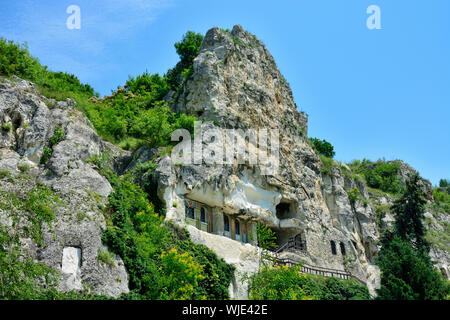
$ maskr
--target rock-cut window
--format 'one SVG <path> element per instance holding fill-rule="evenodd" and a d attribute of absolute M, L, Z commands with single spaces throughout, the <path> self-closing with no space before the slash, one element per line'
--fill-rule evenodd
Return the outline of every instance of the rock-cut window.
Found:
<path fill-rule="evenodd" d="M 235 233 L 236 235 L 240 235 L 240 222 L 237 220 L 235 220 Z"/>
<path fill-rule="evenodd" d="M 335 255 L 337 254 L 336 247 L 336 243 L 332 240 L 330 241 L 332 254 Z"/>
<path fill-rule="evenodd" d="M 224 215 L 224 230 L 228 232 L 230 231 L 229 220 L 228 216 Z"/>
<path fill-rule="evenodd" d="M 206 223 L 206 213 L 204 208 L 202 206 L 201 208 L 200 217 L 200 221 Z"/>
<path fill-rule="evenodd" d="M 342 242 L 340 242 L 340 247 L 341 253 L 342 255 L 346 255 L 345 244 Z"/>

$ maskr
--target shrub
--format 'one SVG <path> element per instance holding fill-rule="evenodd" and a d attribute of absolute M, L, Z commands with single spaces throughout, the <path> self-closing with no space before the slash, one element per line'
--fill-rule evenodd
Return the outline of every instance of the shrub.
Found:
<path fill-rule="evenodd" d="M 189 253 L 185 252 L 180 254 L 176 248 L 172 248 L 168 252 L 164 251 L 162 252 L 160 257 L 161 261 L 161 272 L 162 276 L 157 278 L 158 282 L 158 287 L 161 288 L 160 298 L 165 300 L 184 299 L 196 299 L 207 298 L 204 296 L 200 296 L 196 295 L 196 289 L 199 285 L 199 281 L 205 278 L 202 272 L 203 266 L 197 263 Z"/>
<path fill-rule="evenodd" d="M 336 278 L 325 278 L 320 276 L 305 274 L 301 273 L 301 266 L 297 265 L 289 268 L 285 266 L 281 267 L 277 266 L 273 267 L 264 267 L 256 274 L 250 278 L 249 293 L 250 299 L 255 300 L 369 300 L 370 296 L 367 287 L 363 286 L 353 279 L 349 280 L 343 280 Z"/>
<path fill-rule="evenodd" d="M 333 159 L 327 157 L 323 155 L 320 155 L 320 157 L 322 165 L 322 173 L 325 174 L 331 174 L 332 172 L 332 167 L 334 166 L 334 162 Z"/>
<path fill-rule="evenodd" d="M 398 171 L 399 167 L 398 163 L 378 163 L 374 168 L 370 169 L 365 173 L 365 177 L 369 187 L 380 189 L 386 192 L 395 193 L 399 193 L 400 189 L 398 178 Z"/>
<path fill-rule="evenodd" d="M 48 162 L 52 155 L 53 151 L 53 147 L 65 139 L 65 133 L 63 129 L 59 126 L 55 126 L 54 132 L 51 138 L 50 138 L 48 146 L 45 146 L 40 161 L 41 164 L 45 164 Z"/>
<path fill-rule="evenodd" d="M 316 138 L 310 138 L 313 147 L 319 154 L 332 159 L 335 155 L 334 148 L 330 143 L 325 140 L 320 140 Z"/>
<path fill-rule="evenodd" d="M 71 92 L 85 94 L 91 96 L 93 95 L 93 88 L 86 84 L 81 84 L 79 80 L 73 75 L 60 72 L 54 72 L 47 70 L 47 66 L 43 66 L 40 64 L 38 59 L 32 57 L 29 52 L 27 44 L 19 44 L 0 37 L 0 75 L 10 76 L 15 75 L 34 82 L 48 93 L 57 92 L 57 91 L 64 92 L 70 91 Z"/>
<path fill-rule="evenodd" d="M 51 148 L 47 146 L 45 146 L 43 150 L 43 153 L 40 159 L 40 164 L 46 164 L 48 162 L 52 155 L 52 151 L 53 152 Z"/>
<path fill-rule="evenodd" d="M 12 131 L 12 127 L 13 128 L 11 124 L 12 123 L 7 122 L 3 122 L 1 127 L 3 131 L 9 132 Z"/>
<path fill-rule="evenodd" d="M 0 171 L 0 179 L 2 179 L 9 176 L 11 174 L 10 170 L 3 169 L 1 170 Z"/>
<path fill-rule="evenodd" d="M 58 125 L 59 126 L 56 126 L 53 134 L 49 141 L 49 147 L 52 148 L 59 143 L 65 139 L 65 133 L 63 129 Z"/>
<path fill-rule="evenodd" d="M 22 172 L 28 172 L 30 170 L 30 166 L 27 164 L 22 164 L 18 166 L 18 169 Z"/>
<path fill-rule="evenodd" d="M 360 196 L 360 192 L 358 188 L 353 188 L 355 189 L 352 189 L 347 192 L 349 199 L 350 202 L 352 206 L 356 203 L 356 201 L 360 199 L 359 194 Z"/>
<path fill-rule="evenodd" d="M 257 229 L 257 235 L 258 245 L 260 248 L 267 249 L 273 249 L 277 247 L 276 240 L 277 238 L 275 232 L 270 229 L 267 225 L 259 224 L 258 222 Z"/>
<path fill-rule="evenodd" d="M 115 267 L 115 255 L 107 250 L 103 249 L 100 249 L 97 256 L 98 261 L 106 264 L 113 267 L 114 265 Z"/>
<path fill-rule="evenodd" d="M 362 161 L 356 160 L 349 164 L 350 167 L 354 173 L 362 175 L 365 179 L 369 187 L 377 189 L 393 194 L 397 194 L 401 191 L 401 187 L 398 172 L 399 174 L 399 164 L 395 162 L 387 162 L 383 160 L 378 160 L 377 162 L 373 162 L 367 159 L 363 159 Z"/>

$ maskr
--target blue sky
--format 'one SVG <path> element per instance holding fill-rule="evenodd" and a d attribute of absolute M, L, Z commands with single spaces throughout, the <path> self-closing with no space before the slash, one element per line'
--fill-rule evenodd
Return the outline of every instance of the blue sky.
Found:
<path fill-rule="evenodd" d="M 164 73 L 179 60 L 172 45 L 188 30 L 204 33 L 213 26 L 231 29 L 234 24 L 239 24 L 262 40 L 273 55 L 281 71 L 290 84 L 298 107 L 309 115 L 309 135 L 330 141 L 335 147 L 337 160 L 348 162 L 354 159 L 402 159 L 417 169 L 421 175 L 437 184 L 440 178 L 450 178 L 450 1 L 358 0 L 235 1 L 187 0 L 94 0 L 20 1 L 0 0 L 0 36 L 17 41 L 27 41 L 32 54 L 52 70 L 71 72 L 103 95 L 125 82 L 129 75 L 137 75 L 144 71 Z M 369 30 L 366 25 L 368 5 L 378 5 L 381 10 L 381 30 Z M 66 29 L 68 5 L 78 5 L 81 9 L 81 30 Z"/>

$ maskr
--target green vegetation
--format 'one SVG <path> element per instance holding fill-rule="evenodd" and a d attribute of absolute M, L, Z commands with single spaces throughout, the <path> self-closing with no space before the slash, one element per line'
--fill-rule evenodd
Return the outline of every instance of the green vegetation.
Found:
<path fill-rule="evenodd" d="M 249 295 L 250 299 L 255 300 L 369 300 L 370 296 L 368 289 L 360 284 L 355 279 L 347 280 L 343 280 L 336 278 L 326 278 L 321 276 L 305 274 L 301 273 L 301 266 L 294 266 L 289 268 L 276 266 L 272 268 L 264 266 L 261 271 L 250 278 Z"/>
<path fill-rule="evenodd" d="M 53 271 L 43 263 L 34 263 L 32 259 L 22 253 L 20 240 L 18 235 L 11 235 L 6 227 L 0 225 L 0 299 L 12 300 L 19 299 L 37 299 L 41 298 L 45 290 L 43 286 L 37 284 L 37 280 L 42 280 L 47 287 L 53 283 Z"/>
<path fill-rule="evenodd" d="M 378 299 L 397 300 L 415 300 L 444 299 L 450 294 L 450 287 L 439 272 L 433 265 L 428 253 L 430 246 L 425 237 L 425 229 L 423 225 L 424 206 L 426 202 L 422 191 L 418 183 L 420 178 L 416 173 L 406 182 L 406 189 L 399 199 L 395 200 L 391 209 L 395 216 L 395 227 L 393 231 L 385 231 L 381 240 L 382 247 L 378 255 L 377 263 L 381 271 L 381 287 L 378 291 Z"/>
<path fill-rule="evenodd" d="M 276 240 L 276 234 L 266 225 L 265 225 L 258 223 L 257 228 L 257 235 L 258 245 L 260 248 L 268 250 L 273 249 L 277 247 Z"/>
<path fill-rule="evenodd" d="M 426 240 L 432 244 L 436 245 L 436 246 L 442 250 L 449 251 L 450 251 L 450 223 L 446 222 L 445 221 L 442 225 L 443 227 L 443 231 L 433 230 L 434 229 L 428 230 L 428 231 L 425 237 Z"/>
<path fill-rule="evenodd" d="M 0 179 L 2 179 L 6 177 L 9 177 L 11 173 L 10 170 L 5 169 L 1 169 L 3 170 L 0 170 Z"/>
<path fill-rule="evenodd" d="M 418 300 L 443 299 L 447 297 L 450 292 L 448 285 L 438 270 L 432 264 L 428 255 L 420 251 L 415 250 L 412 245 L 396 235 L 389 239 L 383 242 L 383 247 L 379 254 L 378 264 L 382 272 L 381 283 L 381 287 L 378 291 L 378 299 L 385 300 Z"/>
<path fill-rule="evenodd" d="M 172 113 L 163 100 L 171 88 L 177 90 L 181 83 L 182 73 L 185 77 L 191 74 L 193 61 L 198 53 L 203 39 L 202 35 L 189 31 L 184 36 L 182 41 L 176 43 L 175 47 L 181 60 L 174 69 L 169 70 L 166 76 L 161 77 L 157 74 L 150 74 L 146 72 L 136 77 L 130 77 L 124 86 L 113 92 L 112 96 L 101 99 L 92 96 L 98 96 L 89 85 L 81 84 L 74 75 L 58 72 L 49 71 L 46 66 L 42 66 L 36 58 L 31 57 L 26 45 L 22 45 L 0 38 L 0 75 L 8 77 L 15 75 L 33 82 L 37 84 L 37 88 L 44 96 L 60 101 L 72 98 L 93 124 L 97 132 L 105 139 L 117 144 L 126 149 L 135 149 L 144 144 L 154 147 L 170 143 L 170 133 L 177 128 L 193 129 L 194 116 Z M 51 155 L 51 146 L 46 146 L 41 163 L 46 163 Z M 9 125 L 5 123 L 1 125 L 4 130 L 10 130 Z"/>
<path fill-rule="evenodd" d="M 3 122 L 1 127 L 3 131 L 9 132 L 12 131 L 12 127 L 13 128 L 11 123 L 7 122 Z"/>
<path fill-rule="evenodd" d="M 19 171 L 24 172 L 22 173 L 27 172 L 30 170 L 30 166 L 27 164 L 22 164 L 18 166 Z"/>
<path fill-rule="evenodd" d="M 317 152 L 318 154 L 332 159 L 335 155 L 334 148 L 330 143 L 325 140 L 321 140 L 316 138 L 310 138 L 310 141 L 313 147 Z"/>
<path fill-rule="evenodd" d="M 48 162 L 52 155 L 53 151 L 53 147 L 65 139 L 65 133 L 63 129 L 59 126 L 55 126 L 54 132 L 51 138 L 50 138 L 48 146 L 45 146 L 40 161 L 41 164 L 45 164 Z"/>
<path fill-rule="evenodd" d="M 43 233 L 41 229 L 43 222 L 50 226 L 52 222 L 55 218 L 54 209 L 60 202 L 60 201 L 56 194 L 51 190 L 44 186 L 39 186 L 32 189 L 25 197 L 22 201 L 22 208 L 20 209 L 27 211 L 27 218 L 31 223 L 33 227 L 28 229 L 38 245 L 42 245 Z"/>
<path fill-rule="evenodd" d="M 193 68 L 193 61 L 198 54 L 203 40 L 203 35 L 190 31 L 188 31 L 183 37 L 182 41 L 175 43 L 175 47 L 177 54 L 180 56 L 180 60 L 175 67 L 167 72 L 167 79 L 168 83 L 172 89 L 178 89 L 181 84 L 183 80 L 182 73 L 190 73 L 188 70 Z"/>
<path fill-rule="evenodd" d="M 378 230 L 380 234 L 384 231 L 381 227 L 382 223 L 382 219 L 385 217 L 386 213 L 390 211 L 390 205 L 384 204 L 386 205 L 380 205 L 376 206 L 375 210 L 376 212 L 376 221 Z"/>
<path fill-rule="evenodd" d="M 324 155 L 320 155 L 320 157 L 322 165 L 322 174 L 331 174 L 332 172 L 332 167 L 335 167 L 333 159 L 325 156 Z"/>
<path fill-rule="evenodd" d="M 450 186 L 450 180 L 445 179 L 441 179 L 439 183 L 439 187 L 444 188 L 446 188 Z"/>
<path fill-rule="evenodd" d="M 111 299 L 107 297 L 99 295 L 93 295 L 86 292 L 79 293 L 74 291 L 62 293 L 57 291 L 58 278 L 57 272 L 43 263 L 38 263 L 34 261 L 22 247 L 18 234 L 14 234 L 6 227 L 0 225 L 0 300 L 90 300 Z"/>
<path fill-rule="evenodd" d="M 111 266 L 115 266 L 115 255 L 107 250 L 103 249 L 100 249 L 97 256 L 98 261 L 108 265 Z"/>
<path fill-rule="evenodd" d="M 361 161 L 359 160 L 355 160 L 351 163 L 349 165 L 353 172 L 362 175 L 365 179 L 369 187 L 382 190 L 382 191 L 393 194 L 398 194 L 401 190 L 398 174 L 399 168 L 399 164 L 395 162 L 387 162 L 383 160 L 379 160 L 376 162 L 372 162 L 366 158 Z"/>
<path fill-rule="evenodd" d="M 350 202 L 352 206 L 354 206 L 356 202 L 356 201 L 360 199 L 360 192 L 358 188 L 353 188 L 355 189 L 350 190 L 347 192 L 349 199 Z"/>
<path fill-rule="evenodd" d="M 110 182 L 114 190 L 109 197 L 110 204 L 107 228 L 103 235 L 103 240 L 113 252 L 120 255 L 123 260 L 129 275 L 130 294 L 123 298 L 138 299 L 228 299 L 228 288 L 234 269 L 216 256 L 211 250 L 204 246 L 193 244 L 185 230 L 179 230 L 172 226 L 165 225 L 161 216 L 155 212 L 153 205 L 148 199 L 146 193 L 137 185 L 132 182 L 133 178 L 129 175 L 119 178 L 108 166 L 108 160 L 106 156 L 98 156 L 91 160 L 96 164 L 100 171 Z"/>
<path fill-rule="evenodd" d="M 430 248 L 429 245 L 424 238 L 425 236 L 425 229 L 423 223 L 426 200 L 424 194 L 419 185 L 420 177 L 416 174 L 410 177 L 406 184 L 406 191 L 392 204 L 391 209 L 395 216 L 395 234 L 399 236 L 402 240 L 406 241 L 412 244 L 415 249 L 428 253 Z"/>
<path fill-rule="evenodd" d="M 75 76 L 66 73 L 49 71 L 46 66 L 40 64 L 38 59 L 34 58 L 30 55 L 26 44 L 20 45 L 2 38 L 0 38 L 0 75 L 9 77 L 15 75 L 22 78 L 35 82 L 45 95 L 59 97 L 62 101 L 64 94 L 69 92 L 91 96 L 94 95 L 93 89 L 88 85 L 83 85 Z"/>
<path fill-rule="evenodd" d="M 44 223 L 50 226 L 55 217 L 54 209 L 60 202 L 54 192 L 42 186 L 31 189 L 26 195 L 13 194 L 7 191 L 0 191 L 0 206 L 12 219 L 13 227 L 0 226 L 0 299 L 4 300 L 65 299 L 105 299 L 106 297 L 73 292 L 61 293 L 57 291 L 57 272 L 43 263 L 35 263 L 24 248 L 20 238 L 32 237 L 41 247 L 43 235 L 41 229 Z M 25 217 L 28 222 L 25 227 L 19 229 L 18 224 L 21 217 Z"/>
<path fill-rule="evenodd" d="M 433 207 L 434 211 L 439 211 L 443 212 L 450 213 L 450 194 L 446 191 L 445 191 L 441 188 L 436 188 L 434 189 L 433 190 L 433 196 L 434 200 Z"/>
<path fill-rule="evenodd" d="M 38 245 L 42 245 L 43 234 L 41 229 L 44 222 L 50 227 L 55 217 L 54 210 L 61 202 L 55 193 L 51 190 L 44 186 L 39 186 L 32 189 L 24 195 L 12 193 L 7 191 L 0 191 L 0 207 L 3 210 L 8 212 L 13 220 L 13 226 L 15 227 L 19 221 L 18 213 L 21 212 L 21 216 L 25 217 L 30 224 L 23 229 L 23 236 L 28 236 L 33 238 Z"/>
<path fill-rule="evenodd" d="M 278 246 L 276 242 L 277 238 L 275 232 L 273 231 L 266 225 L 258 223 L 256 230 L 256 234 L 259 248 L 265 249 L 261 252 L 260 264 L 266 265 L 269 263 L 274 262 L 274 258 L 270 252 Z"/>

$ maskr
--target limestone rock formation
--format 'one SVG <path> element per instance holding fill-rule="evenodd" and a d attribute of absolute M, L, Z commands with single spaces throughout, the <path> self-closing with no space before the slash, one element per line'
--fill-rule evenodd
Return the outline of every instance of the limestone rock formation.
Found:
<path fill-rule="evenodd" d="M 290 87 L 279 71 L 272 56 L 258 39 L 237 25 L 230 32 L 214 27 L 207 32 L 199 54 L 195 60 L 192 76 L 184 80 L 182 88 L 175 94 L 170 95 L 172 109 L 195 115 L 204 122 L 197 134 L 204 135 L 216 125 L 222 128 L 255 129 L 279 129 L 279 167 L 275 174 L 264 174 L 260 165 L 247 163 L 219 164 L 178 164 L 168 156 L 156 159 L 158 166 L 154 175 L 159 184 L 158 193 L 167 210 L 167 219 L 188 227 L 194 242 L 203 243 L 236 267 L 235 283 L 246 289 L 245 276 L 257 272 L 260 252 L 256 245 L 255 229 L 258 223 L 267 225 L 276 231 L 279 246 L 293 240 L 302 245 L 301 250 L 282 253 L 308 265 L 345 270 L 366 283 L 372 295 L 379 284 L 380 277 L 378 267 L 374 264 L 378 249 L 379 231 L 375 204 L 378 200 L 387 206 L 392 199 L 377 199 L 360 179 L 354 179 L 347 165 L 335 162 L 327 169 L 307 141 L 307 116 L 297 110 Z M 232 285 L 229 292 L 233 298 L 247 298 L 247 291 Z M 402 162 L 400 166 L 400 175 L 403 182 L 412 169 Z M 348 192 L 356 187 L 362 196 L 354 202 L 350 200 Z M 441 259 L 449 254 L 433 246 L 434 258 Z M 388 212 L 382 219 L 387 228 L 394 219 Z M 423 179 L 424 190 L 431 196 L 431 184 Z M 207 146 L 212 135 L 208 135 L 202 142 L 203 147 Z M 447 270 L 449 261 L 444 259 L 440 268 Z M 231 245 L 230 238 L 234 241 L 242 245 Z M 254 143 L 254 152 L 261 152 Z"/>
<path fill-rule="evenodd" d="M 22 199 L 37 186 L 44 185 L 54 190 L 61 201 L 55 209 L 56 220 L 51 227 L 44 224 L 42 244 L 29 237 L 22 237 L 23 246 L 36 261 L 42 261 L 60 272 L 60 290 L 87 290 L 116 297 L 128 291 L 128 277 L 122 259 L 116 255 L 112 264 L 99 259 L 99 252 L 109 250 L 102 244 L 101 235 L 106 223 L 103 212 L 112 188 L 108 181 L 96 171 L 89 158 L 106 152 L 112 157 L 115 170 L 120 174 L 129 172 L 141 162 L 155 161 L 157 166 L 155 171 L 137 178 L 138 183 L 152 178 L 158 187 L 158 195 L 166 210 L 166 220 L 187 228 L 193 241 L 207 246 L 237 269 L 229 289 L 231 298 L 244 299 L 248 297 L 248 277 L 259 270 L 262 251 L 258 246 L 257 224 L 269 226 L 276 234 L 279 247 L 294 243 L 295 250 L 282 251 L 281 256 L 313 266 L 347 271 L 365 283 L 373 295 L 379 285 L 380 275 L 375 261 L 379 247 L 380 228 L 389 228 L 394 220 L 388 208 L 392 201 L 389 195 L 375 193 L 360 179 L 355 178 L 347 164 L 334 161 L 331 165 L 322 161 L 308 142 L 308 116 L 297 110 L 290 87 L 278 69 L 273 58 L 261 41 L 237 25 L 230 31 L 214 28 L 207 32 L 199 54 L 195 59 L 192 73 L 177 91 L 166 96 L 173 110 L 195 115 L 202 121 L 193 139 L 198 139 L 202 156 L 211 155 L 209 147 L 215 143 L 225 148 L 225 157 L 233 157 L 233 143 L 218 136 L 226 129 L 236 129 L 236 143 L 247 148 L 248 156 L 267 153 L 260 143 L 260 138 L 252 140 L 252 132 L 278 130 L 279 138 L 278 158 L 269 158 L 269 162 L 232 161 L 227 164 L 208 162 L 204 159 L 199 162 L 181 163 L 160 150 L 143 147 L 131 154 L 101 139 L 88 121 L 76 107 L 73 100 L 57 101 L 40 95 L 32 83 L 20 79 L 0 81 L 0 118 L 2 125 L 0 132 L 0 171 L 11 173 L 11 178 L 0 178 L 0 202 L 8 195 Z M 18 232 L 28 225 L 20 208 L 16 210 L 0 210 L 0 223 Z M 426 212 L 427 227 L 437 232 L 445 232 L 449 213 Z M 442 272 L 449 276 L 449 253 L 443 246 L 433 245 L 431 255 Z M 403 182 L 413 169 L 400 161 L 400 177 Z M 49 143 L 59 127 L 65 135 L 53 146 Z M 422 180 L 423 187 L 432 202 L 432 187 L 428 181 Z M 348 195 L 355 188 L 361 196 L 355 200 Z M 275 143 L 271 139 L 267 149 L 272 149 Z M 14 225 L 14 217 L 19 217 L 19 225 Z M 195 150 L 196 141 L 188 147 Z"/>
<path fill-rule="evenodd" d="M 4 178 L 0 180 L 1 197 L 9 196 L 23 198 L 34 188 L 40 185 L 45 185 L 54 190 L 61 202 L 55 209 L 56 220 L 49 226 L 44 223 L 42 245 L 38 245 L 33 238 L 26 237 L 21 239 L 34 261 L 43 262 L 61 272 L 60 290 L 64 291 L 89 289 L 93 293 L 104 294 L 117 297 L 123 292 L 128 292 L 128 277 L 122 260 L 117 256 L 114 265 L 107 265 L 99 261 L 98 252 L 105 249 L 101 241 L 102 230 L 107 226 L 101 208 L 106 205 L 108 196 L 112 189 L 108 181 L 92 168 L 87 159 L 105 151 L 119 158 L 121 153 L 114 147 L 102 141 L 71 99 L 64 101 L 55 101 L 39 95 L 32 83 L 22 80 L 12 81 L 4 80 L 0 85 L 0 120 L 11 125 L 7 130 L 2 129 L 0 139 L 0 170 L 9 174 L 9 179 Z M 26 226 L 25 221 L 13 228 L 12 221 L 14 216 L 24 221 L 25 212 L 15 208 L 5 211 L 0 211 L 1 223 L 12 227 L 11 231 L 21 233 L 21 228 Z M 41 158 L 57 126 L 65 132 L 64 139 L 54 146 L 51 156 L 46 164 L 41 164 Z"/>
<path fill-rule="evenodd" d="M 213 227 L 209 230 L 213 236 L 193 227 L 191 231 L 192 238 L 207 245 L 214 250 L 218 243 L 225 243 L 230 240 L 223 236 L 228 232 L 224 224 L 230 218 L 233 223 L 246 226 L 246 232 L 254 237 L 257 222 L 267 225 L 277 232 L 280 246 L 293 237 L 305 242 L 307 249 L 300 252 L 302 261 L 312 265 L 350 271 L 368 284 L 372 293 L 379 278 L 374 259 L 377 249 L 378 234 L 374 210 L 360 201 L 351 205 L 346 191 L 358 187 L 362 194 L 368 194 L 365 185 L 346 178 L 340 169 L 333 167 L 331 172 L 325 173 L 321 168 L 321 161 L 308 143 L 307 134 L 307 116 L 297 110 L 290 87 L 277 68 L 273 58 L 261 42 L 239 26 L 235 26 L 230 33 L 215 27 L 208 31 L 199 54 L 194 61 L 194 71 L 192 77 L 186 81 L 178 97 L 174 97 L 173 106 L 175 110 L 195 114 L 203 121 L 214 120 L 223 128 L 278 129 L 280 138 L 279 169 L 274 175 L 263 175 L 258 165 L 250 164 L 218 165 L 197 164 L 177 166 L 167 157 L 160 159 L 156 174 L 159 181 L 159 195 L 167 206 L 167 218 L 184 225 L 186 206 L 173 206 L 174 202 L 181 204 L 191 201 L 207 206 L 212 212 Z M 237 267 L 237 273 L 255 273 L 257 269 L 242 271 L 238 262 L 227 259 L 228 252 L 215 251 Z M 234 298 L 246 298 L 242 292 L 231 292 Z M 205 132 L 212 122 L 201 125 Z M 257 253 L 257 246 L 252 246 L 255 257 Z M 254 245 L 256 239 L 246 241 Z M 241 282 L 239 275 L 235 282 Z M 334 244 L 338 249 L 330 249 Z"/>

